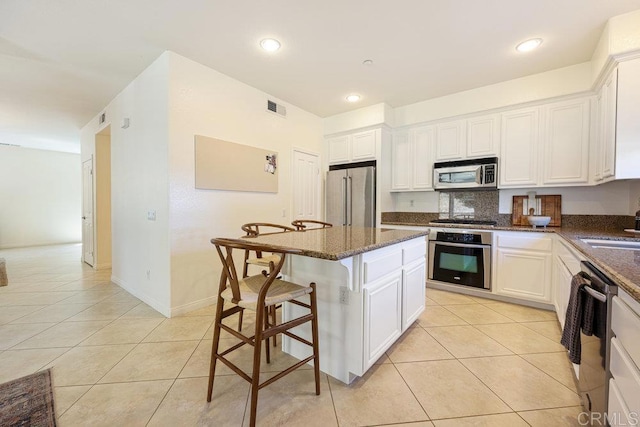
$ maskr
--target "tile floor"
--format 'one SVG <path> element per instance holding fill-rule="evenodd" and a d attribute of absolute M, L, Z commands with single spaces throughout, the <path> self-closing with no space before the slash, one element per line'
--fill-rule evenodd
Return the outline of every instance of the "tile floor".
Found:
<path fill-rule="evenodd" d="M 211 405 L 205 399 L 214 309 L 210 307 L 168 320 L 108 280 L 110 271 L 94 271 L 80 263 L 80 245 L 64 245 L 0 251 L 7 260 L 10 285 L 0 289 L 0 383 L 49 367 L 53 367 L 57 411 L 60 425 L 189 426 L 193 425 L 238 426 L 247 424 L 248 384 L 223 365 L 218 371 Z M 259 425 L 350 426 L 380 425 L 439 426 L 575 426 L 580 409 L 567 358 L 559 342 L 560 331 L 553 312 L 428 289 L 425 313 L 364 377 L 347 386 L 323 374 L 320 397 L 314 394 L 312 369 L 301 369 L 262 390 L 259 401 Z M 263 367 L 265 378 L 286 366 L 294 359 L 277 350 L 271 365 Z M 233 357 L 246 370 L 252 362 L 249 348 Z M 230 346 L 235 340 L 225 338 L 222 345 Z M 250 327 L 251 317 L 247 316 L 245 327 Z"/>

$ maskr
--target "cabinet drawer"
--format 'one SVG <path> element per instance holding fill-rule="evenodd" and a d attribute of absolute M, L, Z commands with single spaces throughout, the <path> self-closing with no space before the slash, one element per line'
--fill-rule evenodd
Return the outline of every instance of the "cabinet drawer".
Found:
<path fill-rule="evenodd" d="M 609 422 L 611 426 L 629 426 L 634 425 L 633 420 L 631 417 L 629 411 L 623 399 L 620 391 L 614 378 L 611 378 L 609 382 L 609 393 L 607 414 Z"/>
<path fill-rule="evenodd" d="M 640 413 L 640 374 L 637 368 L 624 349 L 617 338 L 613 338 L 611 342 L 611 352 L 610 369 L 619 390 L 624 399 L 627 408 L 632 412 Z"/>
<path fill-rule="evenodd" d="M 363 254 L 363 283 L 366 284 L 374 281 L 392 272 L 400 270 L 402 266 L 402 260 L 403 252 L 398 244 L 391 248 L 384 248 Z"/>
<path fill-rule="evenodd" d="M 403 265 L 407 265 L 413 261 L 420 259 L 425 260 L 426 248 L 426 240 L 423 239 L 419 241 L 412 241 L 407 243 L 406 246 L 403 246 Z"/>
<path fill-rule="evenodd" d="M 638 331 L 640 331 L 640 317 L 634 312 L 617 296 L 613 298 L 612 317 L 612 329 L 620 343 L 624 348 L 637 367 L 640 366 L 640 341 L 638 338 Z"/>
<path fill-rule="evenodd" d="M 515 235 L 501 234 L 497 236 L 497 246 L 503 248 L 510 248 L 534 250 L 549 252 L 552 250 L 553 243 L 552 238 L 548 237 Z"/>

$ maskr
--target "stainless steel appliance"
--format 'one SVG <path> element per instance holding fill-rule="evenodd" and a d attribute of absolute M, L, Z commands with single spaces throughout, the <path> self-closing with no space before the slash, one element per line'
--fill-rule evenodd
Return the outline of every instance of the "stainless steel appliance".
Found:
<path fill-rule="evenodd" d="M 491 158 L 473 159 L 460 161 L 438 162 L 434 164 L 434 190 L 446 190 L 497 189 L 497 168 L 498 160 L 495 156 Z"/>
<path fill-rule="evenodd" d="M 341 225 L 374 227 L 376 214 L 375 187 L 375 167 L 368 162 L 357 167 L 351 167 L 355 165 L 346 165 L 332 166 L 327 174 L 326 185 L 326 221 L 334 225 Z"/>
<path fill-rule="evenodd" d="M 431 221 L 431 223 L 438 224 L 459 224 L 472 226 L 475 225 L 484 225 L 493 226 L 497 225 L 497 221 L 493 220 L 485 220 L 462 218 L 451 218 L 449 219 L 438 219 Z"/>
<path fill-rule="evenodd" d="M 593 336 L 587 336 L 581 330 L 581 361 L 580 359 L 578 385 L 583 407 L 587 411 L 591 413 L 589 420 L 596 422 L 600 420 L 603 423 L 594 425 L 604 425 L 608 399 L 610 372 L 609 374 L 611 331 L 611 319 L 612 297 L 618 293 L 616 284 L 589 261 L 581 261 L 582 276 L 589 282 L 583 287 L 584 291 L 594 298 L 594 332 Z"/>
<path fill-rule="evenodd" d="M 429 248 L 428 255 L 429 259 L 428 274 L 429 281 L 440 283 L 459 285 L 489 290 L 491 286 L 491 250 L 492 232 L 484 231 L 452 230 L 454 229 L 441 230 L 433 229 L 429 235 Z"/>

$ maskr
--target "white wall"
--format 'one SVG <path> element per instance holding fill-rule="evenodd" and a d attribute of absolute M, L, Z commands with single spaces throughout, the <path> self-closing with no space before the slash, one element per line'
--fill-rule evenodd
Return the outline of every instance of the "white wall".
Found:
<path fill-rule="evenodd" d="M 168 53 L 165 52 L 132 82 L 105 108 L 107 123 L 99 127 L 97 117 L 81 130 L 81 159 L 90 159 L 95 153 L 95 135 L 111 123 L 111 178 L 112 280 L 165 315 L 170 315 L 169 223 L 168 144 Z M 147 221 L 148 210 L 156 210 L 156 221 Z M 124 117 L 130 118 L 130 126 L 127 130 L 120 127 Z"/>
<path fill-rule="evenodd" d="M 169 181 L 170 203 L 171 263 L 171 304 L 173 314 L 184 312 L 212 302 L 218 285 L 219 263 L 210 239 L 217 236 L 238 237 L 242 235 L 241 224 L 249 222 L 268 222 L 289 224 L 291 220 L 291 194 L 292 186 L 291 173 L 292 151 L 294 147 L 321 154 L 323 141 L 322 122 L 320 118 L 209 68 L 173 53 L 169 53 L 170 65 L 170 88 L 169 93 L 170 115 L 169 144 L 170 174 Z M 203 190 L 194 189 L 194 136 L 197 134 L 271 150 L 278 152 L 279 183 L 278 193 L 267 193 Z M 286 105 L 287 117 L 283 118 L 266 110 L 267 98 Z"/>
<path fill-rule="evenodd" d="M 324 135 L 334 134 L 351 130 L 373 126 L 386 125 L 392 127 L 395 125 L 394 114 L 394 109 L 387 104 L 381 103 L 370 106 L 328 117 L 323 119 Z"/>
<path fill-rule="evenodd" d="M 0 146 L 0 248 L 7 248 L 75 242 L 81 241 L 81 170 L 80 155 L 76 154 L 32 149 L 10 146 Z"/>

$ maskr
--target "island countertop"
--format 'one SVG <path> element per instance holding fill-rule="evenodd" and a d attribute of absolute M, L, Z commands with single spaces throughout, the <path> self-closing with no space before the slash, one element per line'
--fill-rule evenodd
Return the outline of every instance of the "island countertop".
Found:
<path fill-rule="evenodd" d="M 304 231 L 287 232 L 283 233 L 263 234 L 256 237 L 244 237 L 247 239 L 268 246 L 283 248 L 291 248 L 301 250 L 304 256 L 332 260 L 339 260 L 369 251 L 427 235 L 429 231 L 403 230 L 381 228 L 346 226 L 339 226 L 321 229 L 312 229 Z"/>

